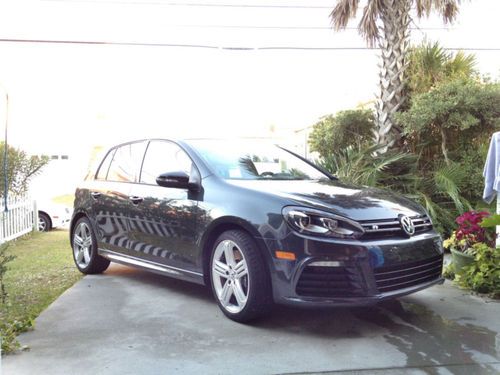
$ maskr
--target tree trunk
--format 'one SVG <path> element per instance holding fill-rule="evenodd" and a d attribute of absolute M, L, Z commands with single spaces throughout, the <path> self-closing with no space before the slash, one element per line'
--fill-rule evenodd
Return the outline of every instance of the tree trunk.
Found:
<path fill-rule="evenodd" d="M 406 100 L 405 85 L 405 71 L 407 67 L 406 56 L 409 44 L 409 26 L 410 18 L 409 13 L 411 4 L 411 0 L 383 0 L 384 5 L 381 8 L 381 23 L 379 26 L 380 35 L 379 42 L 379 46 L 381 50 L 380 79 L 380 92 L 376 102 L 376 123 L 375 140 L 377 144 L 385 146 L 381 151 L 384 152 L 395 144 L 401 138 L 401 129 L 395 125 L 393 116 Z"/>

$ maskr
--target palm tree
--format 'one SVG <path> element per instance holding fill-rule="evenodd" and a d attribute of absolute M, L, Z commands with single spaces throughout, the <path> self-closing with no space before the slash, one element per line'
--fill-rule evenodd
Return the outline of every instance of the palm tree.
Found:
<path fill-rule="evenodd" d="M 367 0 L 358 28 L 358 30 L 371 48 L 377 43 L 381 51 L 380 80 L 380 90 L 376 103 L 376 124 L 375 137 L 376 143 L 384 146 L 383 151 L 390 147 L 400 138 L 401 130 L 395 124 L 393 114 L 405 103 L 405 70 L 407 66 L 407 53 L 409 45 L 410 23 L 411 19 L 410 12 L 413 5 L 416 9 L 416 14 L 418 18 L 429 15 L 433 10 L 441 14 L 445 23 L 451 22 L 456 18 L 461 0 Z M 356 16 L 360 0 L 339 0 L 330 15 L 335 30 L 345 29 L 350 19 Z"/>

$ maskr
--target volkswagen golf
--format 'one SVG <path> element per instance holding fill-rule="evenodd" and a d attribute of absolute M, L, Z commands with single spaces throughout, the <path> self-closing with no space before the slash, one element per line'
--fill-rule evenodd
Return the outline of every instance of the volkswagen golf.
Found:
<path fill-rule="evenodd" d="M 434 231 L 431 219 L 421 206 L 401 196 L 382 189 L 346 185 L 324 170 L 292 152 L 278 146 L 246 141 L 201 139 L 176 141 L 161 139 L 149 139 L 120 144 L 109 150 L 96 170 L 76 189 L 74 211 L 70 228 L 70 238 L 76 267 L 84 274 L 103 273 L 112 261 L 211 287 L 217 303 L 225 315 L 236 321 L 245 322 L 266 314 L 274 303 L 313 307 L 371 305 L 383 300 L 409 294 L 442 282 L 443 251 L 441 237 Z"/>

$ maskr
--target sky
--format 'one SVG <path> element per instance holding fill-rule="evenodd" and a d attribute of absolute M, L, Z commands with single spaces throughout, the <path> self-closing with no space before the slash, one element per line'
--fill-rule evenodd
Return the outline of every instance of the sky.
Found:
<path fill-rule="evenodd" d="M 132 139 L 151 137 L 197 137 L 204 136 L 301 137 L 300 129 L 308 128 L 324 115 L 371 102 L 377 90 L 377 51 L 368 49 L 355 29 L 356 21 L 351 23 L 346 31 L 336 33 L 331 29 L 329 15 L 335 0 L 1 0 L 0 5 L 0 119 L 5 119 L 5 93 L 9 94 L 8 117 L 9 143 L 33 153 L 68 154 L 84 163 L 88 162 L 89 150 L 95 146 L 106 146 Z M 479 71 L 497 79 L 500 74 L 500 28 L 497 17 L 500 12 L 500 0 L 475 0 L 462 2 L 461 12 L 455 24 L 445 27 L 437 16 L 412 23 L 412 42 L 417 43 L 424 39 L 439 41 L 443 47 L 476 53 Z M 111 44 L 90 44 L 104 41 Z"/>

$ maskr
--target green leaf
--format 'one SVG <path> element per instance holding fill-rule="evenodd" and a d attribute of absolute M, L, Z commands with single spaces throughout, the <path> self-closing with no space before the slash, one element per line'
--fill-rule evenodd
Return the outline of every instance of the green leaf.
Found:
<path fill-rule="evenodd" d="M 493 227 L 500 225 L 500 214 L 494 214 L 489 217 L 485 218 L 481 221 L 480 226 L 484 228 Z"/>

